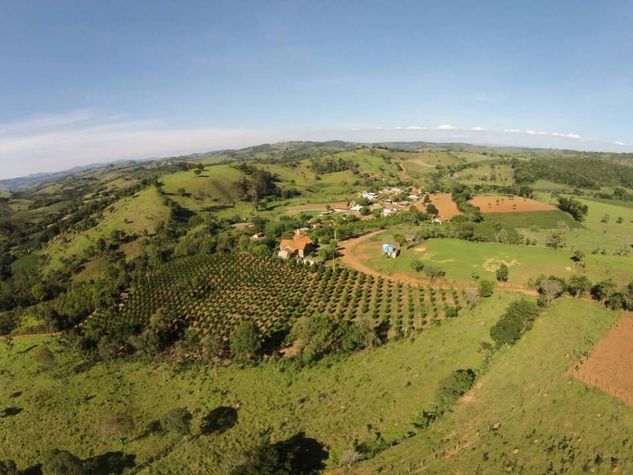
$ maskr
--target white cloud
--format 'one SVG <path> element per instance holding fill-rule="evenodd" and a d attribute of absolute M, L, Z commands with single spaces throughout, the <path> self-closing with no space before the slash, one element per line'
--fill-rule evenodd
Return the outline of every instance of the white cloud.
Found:
<path fill-rule="evenodd" d="M 510 133 L 520 133 L 520 130 L 518 129 L 503 129 L 503 132 Z"/>
<path fill-rule="evenodd" d="M 626 146 L 626 143 L 619 141 L 614 141 L 613 144 L 615 145 L 622 146 Z"/>
<path fill-rule="evenodd" d="M 438 130 L 451 130 L 455 129 L 455 127 L 449 124 L 442 124 L 437 127 Z"/>
<path fill-rule="evenodd" d="M 408 126 L 407 125 L 406 130 L 427 130 L 427 128 L 423 126 Z"/>
<path fill-rule="evenodd" d="M 286 131 L 261 129 L 226 129 L 205 127 L 169 128 L 162 122 L 154 120 L 122 120 L 120 116 L 103 116 L 83 110 L 57 116 L 44 116 L 0 125 L 0 177 L 16 176 L 38 172 L 63 170 L 79 165 L 123 159 L 137 159 L 169 156 L 252 145 L 269 142 L 293 139 L 293 133 Z"/>
<path fill-rule="evenodd" d="M 486 130 L 484 128 L 479 126 L 474 126 L 472 130 L 477 131 L 482 131 Z"/>

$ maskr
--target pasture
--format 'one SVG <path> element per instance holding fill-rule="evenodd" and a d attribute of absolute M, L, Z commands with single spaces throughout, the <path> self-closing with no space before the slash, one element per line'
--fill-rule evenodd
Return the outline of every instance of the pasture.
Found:
<path fill-rule="evenodd" d="M 619 315 L 600 306 L 571 299 L 564 299 L 557 302 L 537 319 L 534 328 L 525 334 L 519 344 L 496 353 L 488 370 L 452 411 L 427 430 L 378 455 L 375 459 L 361 463 L 348 473 L 403 473 L 419 471 L 425 473 L 462 473 L 467 466 L 469 473 L 541 473 L 548 470 L 554 473 L 630 473 L 633 469 L 633 442 L 630 437 L 633 426 L 633 409 L 607 394 L 588 386 L 569 375 L 568 371 L 616 322 Z"/>
<path fill-rule="evenodd" d="M 582 224 L 573 219 L 570 215 L 559 210 L 551 210 L 549 211 L 543 211 L 521 212 L 515 211 L 509 212 L 491 213 L 487 214 L 486 219 L 492 221 L 516 228 L 521 231 L 525 229 L 533 229 L 535 230 L 542 229 L 578 228 L 582 228 Z"/>
<path fill-rule="evenodd" d="M 39 462 L 43 452 L 54 448 L 68 450 L 83 458 L 98 456 L 110 452 L 132 455 L 136 469 L 157 473 L 227 473 L 245 451 L 267 438 L 278 442 L 302 433 L 324 445 L 327 469 L 337 468 L 355 440 L 372 445 L 379 437 L 388 445 L 407 437 L 421 408 L 430 403 L 441 380 L 458 368 L 479 369 L 482 364 L 479 343 L 488 340 L 488 330 L 511 299 L 511 295 L 498 293 L 461 317 L 427 329 L 416 336 L 342 358 L 331 357 L 320 364 L 300 369 L 287 361 L 265 361 L 256 366 L 194 364 L 190 365 L 133 360 L 98 363 L 87 361 L 78 353 L 55 338 L 34 336 L 15 339 L 12 347 L 0 343 L 0 363 L 12 384 L 0 386 L 0 409 L 14 408 L 7 417 L 0 418 L 0 459 L 14 459 L 22 470 Z M 187 437 L 155 430 L 156 420 L 175 407 L 185 407 L 193 414 L 192 435 Z M 205 421 L 221 406 L 235 412 L 233 419 L 222 429 L 206 429 Z M 53 364 L 45 367 L 34 362 L 36 352 L 47 346 L 54 354 Z M 123 430 L 112 426 L 112 416 L 125 416 L 133 422 Z M 44 429 L 49 436 L 40 436 Z"/>
<path fill-rule="evenodd" d="M 378 248 L 372 249 L 372 244 L 390 240 L 387 233 L 377 235 L 356 250 L 363 263 L 372 269 L 388 275 L 399 274 L 418 276 L 413 269 L 414 262 L 429 263 L 446 271 L 446 279 L 460 281 L 472 281 L 473 277 L 477 276 L 483 279 L 495 280 L 495 271 L 502 262 L 509 267 L 509 283 L 527 285 L 528 281 L 542 274 L 559 276 L 566 279 L 577 274 L 584 274 L 593 281 L 607 278 L 622 279 L 626 282 L 630 277 L 630 269 L 633 264 L 633 257 L 590 255 L 586 256 L 586 269 L 582 269 L 571 260 L 571 252 L 544 247 L 472 242 L 454 239 L 430 239 L 411 249 L 405 249 L 397 259 L 388 259 L 381 256 Z"/>

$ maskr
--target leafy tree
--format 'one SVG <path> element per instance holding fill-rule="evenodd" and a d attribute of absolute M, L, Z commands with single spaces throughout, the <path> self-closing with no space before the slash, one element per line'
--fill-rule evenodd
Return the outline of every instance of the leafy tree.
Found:
<path fill-rule="evenodd" d="M 581 276 L 575 275 L 570 278 L 567 283 L 567 290 L 570 295 L 580 297 L 586 294 L 591 288 L 591 283 L 589 279 L 585 276 Z"/>
<path fill-rule="evenodd" d="M 600 281 L 591 286 L 590 293 L 594 300 L 603 301 L 607 299 L 612 293 L 616 291 L 616 284 L 610 279 L 606 280 Z"/>
<path fill-rule="evenodd" d="M 297 320 L 291 329 L 290 336 L 303 359 L 308 362 L 316 360 L 333 349 L 337 339 L 337 326 L 335 320 L 329 316 L 320 314 L 316 314 L 311 317 L 302 317 Z"/>
<path fill-rule="evenodd" d="M 523 334 L 531 328 L 539 312 L 538 306 L 524 298 L 511 303 L 495 325 L 490 329 L 490 335 L 497 346 L 511 345 L 520 339 Z"/>
<path fill-rule="evenodd" d="M 439 215 L 439 211 L 435 205 L 429 202 L 426 206 L 426 213 L 434 217 L 436 217 Z"/>
<path fill-rule="evenodd" d="M 501 263 L 496 272 L 496 277 L 497 281 L 503 282 L 507 282 L 509 276 L 509 272 L 508 267 L 505 263 Z"/>
<path fill-rule="evenodd" d="M 0 460 L 0 475 L 18 475 L 19 473 L 17 466 L 12 460 Z"/>
<path fill-rule="evenodd" d="M 235 329 L 231 335 L 230 340 L 230 348 L 233 356 L 239 359 L 249 359 L 255 357 L 261 348 L 261 339 L 259 330 L 255 323 L 251 320 L 243 320 Z"/>
<path fill-rule="evenodd" d="M 588 206 L 573 198 L 566 198 L 562 196 L 558 198 L 558 207 L 563 211 L 568 213 L 577 221 L 582 222 L 587 214 L 588 210 Z"/>

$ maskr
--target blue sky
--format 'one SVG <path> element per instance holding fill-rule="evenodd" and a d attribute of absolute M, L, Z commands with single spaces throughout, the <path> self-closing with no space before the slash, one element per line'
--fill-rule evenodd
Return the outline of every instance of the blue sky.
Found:
<path fill-rule="evenodd" d="M 68 168 L 77 164 L 117 159 L 160 156 L 289 139 L 431 140 L 622 151 L 633 151 L 633 3 L 626 1 L 450 1 L 201 1 L 3 1 L 0 9 L 0 177 Z"/>

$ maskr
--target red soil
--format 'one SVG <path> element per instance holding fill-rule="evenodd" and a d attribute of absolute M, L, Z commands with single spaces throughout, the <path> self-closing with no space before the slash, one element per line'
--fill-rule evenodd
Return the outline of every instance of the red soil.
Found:
<path fill-rule="evenodd" d="M 632 406 L 633 403 L 633 312 L 627 312 L 617 325 L 593 348 L 590 356 L 571 370 L 573 376 L 587 384 L 606 392 Z"/>
<path fill-rule="evenodd" d="M 468 202 L 473 205 L 479 207 L 482 213 L 494 213 L 517 212 L 548 211 L 558 209 L 552 205 L 540 202 L 527 198 L 515 196 L 511 197 L 503 196 L 493 196 L 484 195 L 475 197 Z"/>

